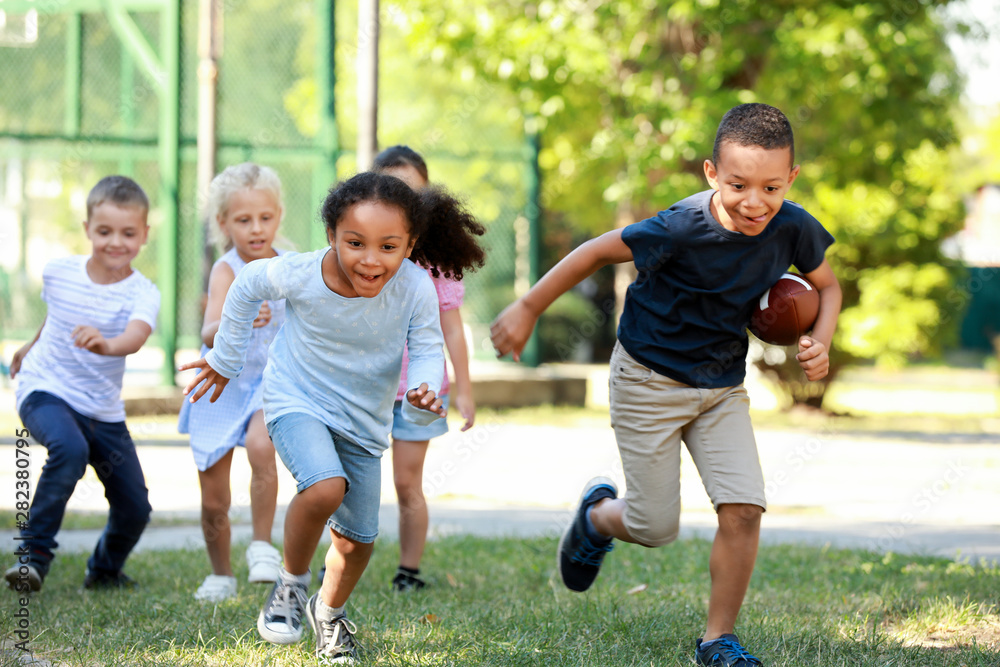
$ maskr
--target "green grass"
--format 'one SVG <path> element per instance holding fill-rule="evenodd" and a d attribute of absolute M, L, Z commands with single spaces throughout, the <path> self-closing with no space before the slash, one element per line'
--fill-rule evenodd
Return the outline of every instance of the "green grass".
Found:
<path fill-rule="evenodd" d="M 469 665 L 620 666 L 693 664 L 693 644 L 705 621 L 710 543 L 689 539 L 655 551 L 623 543 L 609 556 L 600 578 L 590 593 L 574 594 L 561 587 L 554 572 L 555 538 L 491 539 L 456 537 L 430 543 L 423 569 L 433 585 L 423 592 L 398 596 L 388 590 L 398 551 L 393 542 L 380 542 L 371 563 L 348 606 L 369 665 Z M 737 630 L 746 645 L 769 666 L 983 666 L 1000 664 L 1000 569 L 931 558 L 789 546 L 765 546 L 762 550 Z M 100 593 L 79 591 L 86 556 L 59 556 L 43 590 L 28 603 L 34 653 L 56 665 L 313 665 L 311 634 L 293 646 L 271 646 L 258 638 L 254 624 L 267 587 L 245 584 L 245 565 L 237 562 L 240 597 L 217 606 L 195 603 L 190 596 L 208 567 L 203 550 L 136 553 L 126 568 L 143 586 L 140 592 Z M 13 594 L 0 595 L 0 619 L 5 634 L 11 631 L 18 602 Z M 1 665 L 16 664 L 9 643 Z"/>

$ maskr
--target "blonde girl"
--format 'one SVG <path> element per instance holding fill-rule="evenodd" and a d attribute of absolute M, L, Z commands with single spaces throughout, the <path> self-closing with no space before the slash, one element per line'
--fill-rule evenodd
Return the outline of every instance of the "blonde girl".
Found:
<path fill-rule="evenodd" d="M 237 587 L 231 564 L 231 532 L 229 513 L 231 502 L 230 471 L 234 448 L 245 446 L 251 470 L 250 498 L 253 538 L 246 552 L 250 583 L 274 583 L 281 565 L 281 554 L 270 542 L 276 506 L 277 478 L 275 451 L 263 420 L 261 383 L 269 346 L 285 319 L 284 300 L 263 302 L 254 321 L 244 372 L 230 386 L 223 399 L 213 404 L 184 402 L 179 417 L 179 432 L 188 433 L 199 475 L 203 532 L 212 570 L 196 591 L 195 599 L 216 602 L 235 596 Z M 210 184 L 208 208 L 215 240 L 224 253 L 212 268 L 201 336 L 203 356 L 213 347 L 227 293 L 239 273 L 248 263 L 282 254 L 273 245 L 283 213 L 280 181 L 274 170 L 250 162 L 225 168 Z"/>

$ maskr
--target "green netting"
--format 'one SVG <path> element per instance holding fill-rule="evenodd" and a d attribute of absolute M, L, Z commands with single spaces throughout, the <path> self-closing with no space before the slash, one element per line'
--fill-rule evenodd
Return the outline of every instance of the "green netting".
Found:
<path fill-rule="evenodd" d="M 161 110 L 155 86 L 122 43 L 105 13 L 85 13 L 80 18 L 81 60 L 68 57 L 75 18 L 68 14 L 40 14 L 37 41 L 22 47 L 0 46 L 0 196 L 0 340 L 11 344 L 31 337 L 44 318 L 40 278 L 45 263 L 53 257 L 90 251 L 81 229 L 87 192 L 100 177 L 116 172 L 132 176 L 146 189 L 152 203 L 150 239 L 134 266 L 157 282 L 163 221 L 157 141 Z M 323 234 L 317 230 L 320 199 L 313 182 L 323 157 L 315 142 L 316 19 L 314 1 L 251 0 L 224 4 L 225 40 L 220 62 L 217 110 L 218 168 L 250 159 L 274 167 L 283 181 L 285 212 L 281 233 L 297 251 L 311 250 Z M 522 151 L 522 134 L 517 117 L 494 125 L 491 137 L 463 125 L 460 111 L 475 103 L 477 114 L 486 111 L 492 97 L 480 91 L 444 100 L 432 86 L 423 101 L 382 95 L 381 144 L 407 143 L 424 152 L 435 180 L 463 197 L 487 227 L 488 262 L 485 270 L 467 277 L 465 318 L 479 334 L 513 295 L 516 249 L 514 223 L 525 207 L 525 179 L 530 157 Z M 198 346 L 204 281 L 203 200 L 196 183 L 197 75 L 197 2 L 182 3 L 181 127 L 177 275 L 177 344 L 181 348 Z M 131 12 L 129 16 L 154 51 L 161 49 L 160 12 Z M 79 67 L 79 116 L 71 112 L 73 69 Z M 341 176 L 354 173 L 353 156 L 345 152 L 337 166 Z M 342 108 L 338 100 L 338 115 L 350 117 L 355 107 Z M 423 124 L 419 127 L 394 121 L 400 116 Z M 337 69 L 354 65 L 345 58 Z M 340 21 L 338 30 L 354 29 Z M 414 118 L 415 107 L 426 111 Z M 506 108 L 493 111 L 502 118 Z"/>

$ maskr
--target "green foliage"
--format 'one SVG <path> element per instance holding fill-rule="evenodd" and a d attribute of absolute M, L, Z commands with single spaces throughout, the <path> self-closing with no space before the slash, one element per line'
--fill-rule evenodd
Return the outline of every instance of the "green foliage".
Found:
<path fill-rule="evenodd" d="M 933 332 L 941 318 L 941 307 L 952 284 L 951 277 L 940 264 L 900 264 L 895 266 L 876 267 L 863 272 L 858 279 L 860 302 L 842 314 L 841 323 L 845 333 L 840 338 L 840 343 L 846 352 L 862 358 L 875 358 L 887 365 L 899 367 L 917 350 L 935 350 L 940 348 L 940 342 L 929 337 L 929 332 Z"/>
<path fill-rule="evenodd" d="M 802 172 L 790 196 L 815 214 L 839 239 L 829 256 L 844 288 L 844 316 L 834 343 L 836 365 L 861 357 L 895 365 L 915 356 L 934 355 L 953 334 L 956 269 L 941 256 L 938 243 L 962 227 L 961 191 L 954 186 L 950 153 L 959 137 L 953 121 L 961 81 L 944 39 L 948 30 L 968 30 L 966 25 L 945 25 L 942 10 L 948 0 L 920 3 L 876 2 L 747 2 L 622 0 L 614 3 L 513 1 L 499 4 L 461 0 L 401 0 L 398 5 L 409 19 L 407 37 L 416 54 L 435 55 L 454 66 L 472 65 L 481 76 L 516 93 L 523 112 L 535 117 L 543 133 L 544 206 L 593 234 L 610 228 L 619 213 L 638 220 L 706 186 L 701 164 L 710 154 L 717 123 L 726 110 L 741 102 L 762 101 L 782 108 L 793 122 Z M 901 284 L 895 268 L 920 284 Z"/>
<path fill-rule="evenodd" d="M 988 120 L 965 119 L 962 129 L 962 134 L 966 138 L 960 155 L 956 160 L 956 168 L 955 181 L 963 191 L 971 192 L 986 184 L 1000 184 L 1000 106 L 994 112 L 992 118 Z"/>

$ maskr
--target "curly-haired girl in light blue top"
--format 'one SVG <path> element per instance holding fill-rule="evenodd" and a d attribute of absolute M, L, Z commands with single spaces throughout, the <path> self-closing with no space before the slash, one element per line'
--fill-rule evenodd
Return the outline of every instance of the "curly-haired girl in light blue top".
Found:
<path fill-rule="evenodd" d="M 303 636 L 303 615 L 316 633 L 316 653 L 322 664 L 355 664 L 355 627 L 346 617 L 345 604 L 366 568 L 377 535 L 381 484 L 381 455 L 387 448 L 405 344 L 409 350 L 407 399 L 402 410 L 412 422 L 426 424 L 446 414 L 438 393 L 443 379 L 444 357 L 437 294 L 429 276 L 414 260 L 460 279 L 464 271 L 483 264 L 483 252 L 474 237 L 486 231 L 456 200 L 437 188 L 416 192 L 397 177 L 363 172 L 332 189 L 321 210 L 330 246 L 310 253 L 289 254 L 247 265 L 227 294 L 215 346 L 205 358 L 180 368 L 200 370 L 185 390 L 193 402 L 210 392 L 213 402 L 244 366 L 253 321 L 263 300 L 285 298 L 287 320 L 270 348 L 263 384 L 265 420 L 276 450 L 298 485 L 285 517 L 284 568 L 258 617 L 257 630 L 267 642 L 294 643 Z M 307 600 L 309 565 L 325 525 L 330 527 L 331 545 L 325 558 L 326 572 L 320 591 Z"/>

